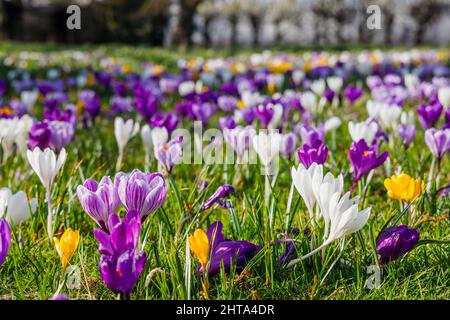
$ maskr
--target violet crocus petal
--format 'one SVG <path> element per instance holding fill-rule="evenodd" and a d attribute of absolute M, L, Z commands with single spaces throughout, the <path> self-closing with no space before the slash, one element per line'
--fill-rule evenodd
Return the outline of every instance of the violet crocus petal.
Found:
<path fill-rule="evenodd" d="M 220 221 L 216 221 L 211 224 L 206 233 L 206 234 L 208 238 L 210 249 L 212 251 L 214 251 L 214 248 L 221 242 L 226 240 L 226 239 L 222 232 L 223 227 L 223 223 Z"/>
<path fill-rule="evenodd" d="M 235 263 L 237 272 L 241 272 L 245 267 L 246 263 L 259 251 L 259 247 L 250 242 L 244 241 L 223 241 L 218 243 L 215 248 L 211 255 L 209 270 L 209 274 L 212 276 L 220 272 L 221 263 L 223 260 L 224 268 L 225 272 L 229 272 L 232 264 Z"/>
<path fill-rule="evenodd" d="M 386 264 L 399 258 L 409 252 L 417 243 L 420 237 L 420 233 L 414 229 L 410 229 L 404 225 L 399 226 L 395 226 L 384 230 L 377 240 L 377 247 L 376 245 L 377 252 L 380 256 L 380 260 L 382 264 Z"/>
<path fill-rule="evenodd" d="M 11 231 L 10 227 L 8 223 L 5 219 L 0 219 L 0 269 L 5 259 L 9 250 L 11 242 Z"/>
<path fill-rule="evenodd" d="M 203 211 L 208 209 L 210 208 L 216 203 L 223 198 L 236 191 L 233 186 L 226 184 L 219 187 L 210 198 L 208 198 L 202 206 L 201 210 Z"/>

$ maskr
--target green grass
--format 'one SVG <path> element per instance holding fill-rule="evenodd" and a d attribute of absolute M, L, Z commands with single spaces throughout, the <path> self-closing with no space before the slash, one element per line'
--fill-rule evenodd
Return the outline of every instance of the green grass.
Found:
<path fill-rule="evenodd" d="M 238 217 L 239 229 L 233 228 L 228 211 L 217 208 L 201 214 L 204 222 L 177 234 L 177 227 L 183 216 L 173 187 L 170 185 L 166 203 L 143 224 L 143 235 L 148 229 L 148 238 L 144 249 L 149 257 L 146 267 L 132 295 L 132 299 L 186 299 L 189 295 L 184 285 L 185 245 L 184 233 L 192 233 L 197 226 L 205 230 L 215 220 L 224 221 L 224 233 L 228 238 L 251 241 L 261 246 L 262 250 L 250 263 L 244 274 L 219 275 L 211 280 L 210 299 L 447 299 L 450 295 L 450 251 L 448 245 L 432 244 L 419 246 L 402 258 L 382 268 L 380 289 L 369 289 L 364 285 L 368 277 L 367 267 L 375 264 L 369 233 L 370 223 L 375 237 L 390 218 L 398 213 L 398 203 L 387 197 L 382 181 L 389 175 L 384 167 L 377 168 L 365 204 L 373 207 L 368 223 L 362 231 L 364 248 L 355 234 L 345 238 L 345 251 L 325 280 L 323 278 L 331 263 L 324 264 L 320 253 L 290 269 L 279 269 L 278 260 L 283 249 L 281 245 L 269 248 L 268 244 L 276 239 L 276 234 L 284 231 L 286 205 L 291 181 L 290 168 L 295 164 L 282 159 L 279 174 L 274 190 L 275 221 L 273 229 L 268 228 L 268 210 L 263 200 L 264 180 L 257 165 L 250 165 L 249 178 L 243 177 L 232 200 Z M 76 187 L 89 177 L 99 180 L 104 175 L 114 176 L 117 148 L 111 119 L 102 119 L 92 129 L 86 130 L 79 127 L 74 141 L 67 148 L 68 158 L 62 172 L 58 175 L 54 184 L 52 197 L 57 215 L 54 228 L 59 232 L 68 227 L 80 230 L 81 238 L 78 249 L 71 262 L 81 269 L 81 290 L 64 288 L 62 292 L 74 299 L 112 299 L 117 298 L 105 286 L 98 271 L 97 243 L 92 233 L 94 223 L 83 211 L 76 197 Z M 14 230 L 14 239 L 8 256 L 0 271 L 0 299 L 49 299 L 57 290 L 62 271 L 58 255 L 46 236 L 46 207 L 43 187 L 24 159 L 19 156 L 9 158 L 0 168 L 0 187 L 10 187 L 14 192 L 25 190 L 29 197 L 36 197 L 40 205 L 32 218 Z M 194 203 L 199 203 L 223 182 L 223 165 L 208 166 L 181 164 L 174 168 L 173 176 L 180 193 L 183 208 L 188 211 Z M 431 163 L 430 153 L 423 140 L 423 130 L 418 126 L 418 134 L 412 146 L 406 152 L 397 139 L 392 147 L 384 143 L 381 148 L 389 151 L 393 171 L 400 165 L 413 176 L 426 180 Z M 417 226 L 422 239 L 449 240 L 449 199 L 421 197 L 417 205 L 417 218 L 409 225 L 413 225 L 428 212 L 431 218 Z M 81 46 L 76 49 L 93 52 L 98 50 L 136 66 L 145 61 L 153 61 L 174 68 L 179 54 L 172 50 L 110 45 L 106 46 Z M 345 122 L 337 131 L 336 150 L 331 150 L 330 170 L 335 176 L 345 169 L 345 190 L 350 189 L 351 179 L 347 154 L 351 142 L 346 123 L 355 116 L 360 122 L 368 116 L 364 106 L 367 94 L 360 103 L 340 115 Z M 143 146 L 138 136 L 127 145 L 122 170 L 128 172 L 135 168 L 143 170 L 147 164 L 152 172 L 157 170 L 156 159 L 145 165 Z M 5 43 L 0 45 L 0 57 L 30 51 L 53 53 L 62 51 L 60 46 L 28 44 Z M 302 230 L 312 227 L 306 223 L 308 212 L 296 190 L 294 195 L 291 226 Z M 203 299 L 200 280 L 193 272 L 196 262 L 192 256 L 192 282 L 190 295 L 191 299 Z M 228 52 L 194 49 L 183 56 L 223 56 Z M 310 239 L 300 231 L 298 252 L 299 256 L 310 252 Z M 202 174 L 211 182 L 204 195 L 198 193 L 196 182 Z M 336 259 L 339 245 L 335 243 L 327 247 L 325 254 L 329 262 Z M 441 185 L 450 178 L 448 154 L 442 165 Z M 157 268 L 162 268 L 145 286 L 146 278 L 150 271 Z M 60 66 L 68 62 L 64 58 L 52 61 L 51 65 Z M 32 70 L 40 70 L 36 62 L 26 67 Z M 233 177 L 234 167 L 228 166 L 229 176 Z M 179 127 L 190 127 L 190 123 L 186 122 Z M 405 216 L 400 222 L 405 223 L 409 217 Z M 165 105 L 166 110 L 173 105 Z"/>

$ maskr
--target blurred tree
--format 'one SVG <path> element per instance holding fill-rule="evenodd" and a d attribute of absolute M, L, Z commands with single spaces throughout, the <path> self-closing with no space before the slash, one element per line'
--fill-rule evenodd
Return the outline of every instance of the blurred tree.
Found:
<path fill-rule="evenodd" d="M 197 12 L 198 7 L 204 0 L 178 0 L 178 11 L 177 13 L 178 19 L 173 36 L 173 43 L 177 44 L 183 47 L 185 47 L 192 44 L 192 35 L 195 30 L 194 17 Z"/>

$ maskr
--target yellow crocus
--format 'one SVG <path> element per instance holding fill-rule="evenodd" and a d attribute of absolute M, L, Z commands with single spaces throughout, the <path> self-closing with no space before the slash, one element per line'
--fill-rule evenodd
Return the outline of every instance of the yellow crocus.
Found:
<path fill-rule="evenodd" d="M 197 229 L 194 233 L 193 235 L 189 236 L 189 243 L 190 249 L 195 255 L 204 268 L 206 268 L 207 263 L 209 254 L 209 243 L 208 238 L 206 234 L 203 230 L 199 229 Z"/>
<path fill-rule="evenodd" d="M 60 239 L 54 238 L 55 247 L 60 257 L 62 265 L 64 271 L 69 263 L 78 245 L 79 241 L 79 231 L 74 231 L 70 228 L 67 228 L 63 234 Z"/>
<path fill-rule="evenodd" d="M 424 188 L 424 183 L 420 179 L 416 179 L 416 180 L 405 173 L 398 175 L 394 175 L 390 178 L 385 179 L 384 184 L 388 192 L 388 197 L 398 200 L 407 201 L 407 202 L 412 200 L 423 192 Z"/>

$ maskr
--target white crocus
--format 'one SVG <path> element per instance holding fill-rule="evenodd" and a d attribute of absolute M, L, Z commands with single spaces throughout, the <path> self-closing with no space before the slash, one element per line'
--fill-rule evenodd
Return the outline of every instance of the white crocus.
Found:
<path fill-rule="evenodd" d="M 36 211 L 37 205 L 37 200 L 34 198 L 28 201 L 25 191 L 20 191 L 14 194 L 13 195 L 9 188 L 0 188 L 0 218 L 4 217 L 11 223 L 16 226 L 25 221 Z"/>
<path fill-rule="evenodd" d="M 168 142 L 169 136 L 167 129 L 164 127 L 156 127 L 151 130 L 151 138 L 155 151 L 157 148 L 157 147 L 163 144 Z"/>
<path fill-rule="evenodd" d="M 66 150 L 63 148 L 57 157 L 54 151 L 48 148 L 42 150 L 37 146 L 33 151 L 29 150 L 27 152 L 27 158 L 32 168 L 39 178 L 41 182 L 45 187 L 48 207 L 47 230 L 50 242 L 53 242 L 53 224 L 52 222 L 53 218 L 51 208 L 51 187 L 56 176 L 65 162 L 67 155 Z"/>
<path fill-rule="evenodd" d="M 319 213 L 316 217 L 316 221 L 318 222 L 321 216 L 324 220 L 324 237 L 328 234 L 330 219 L 329 205 L 330 201 L 330 197 L 335 193 L 342 194 L 344 185 L 342 173 L 338 177 L 334 177 L 329 171 L 323 178 L 322 170 L 316 170 L 313 176 L 312 183 L 312 187 L 314 195 L 316 199 L 317 204 L 320 210 L 316 211 Z"/>
<path fill-rule="evenodd" d="M 405 125 L 410 126 L 415 125 L 415 114 L 414 112 L 410 110 L 411 111 L 405 112 L 405 111 L 401 113 L 400 122 Z"/>
<path fill-rule="evenodd" d="M 179 84 L 178 91 L 181 97 L 182 96 L 186 96 L 189 94 L 193 93 L 195 90 L 196 85 L 195 82 L 191 81 L 185 81 Z"/>
<path fill-rule="evenodd" d="M 397 105 L 393 104 L 391 105 L 383 105 L 383 109 L 380 111 L 379 115 L 379 119 L 381 123 L 382 126 L 389 128 L 395 129 L 397 125 L 400 116 L 402 112 L 402 108 Z"/>
<path fill-rule="evenodd" d="M 252 140 L 254 149 L 258 155 L 264 167 L 267 169 L 269 168 L 274 157 L 279 154 L 281 143 L 282 136 L 279 133 L 271 132 L 268 134 L 264 132 L 260 132 L 259 134 L 254 136 Z"/>
<path fill-rule="evenodd" d="M 335 116 L 333 116 L 325 121 L 324 126 L 324 130 L 325 132 L 334 131 L 342 124 L 342 120 L 339 118 Z"/>
<path fill-rule="evenodd" d="M 374 122 L 368 121 L 356 123 L 350 121 L 348 125 L 349 132 L 352 139 L 352 141 L 357 142 L 362 139 L 364 139 L 367 144 L 371 145 L 375 137 L 378 130 L 378 125 Z"/>
<path fill-rule="evenodd" d="M 316 203 L 316 198 L 313 189 L 313 176 L 323 176 L 323 169 L 322 165 L 314 163 L 307 169 L 303 164 L 299 164 L 298 168 L 292 167 L 291 172 L 292 177 L 294 185 L 297 190 L 304 201 L 309 212 L 310 218 L 313 223 L 315 220 L 313 215 L 314 211 L 314 207 Z M 319 178 L 315 178 L 316 180 Z"/>
<path fill-rule="evenodd" d="M 446 108 L 450 107 L 450 86 L 446 87 L 443 87 L 438 90 L 438 99 L 441 105 L 445 108 Z"/>
<path fill-rule="evenodd" d="M 277 103 L 271 106 L 273 108 L 274 112 L 273 116 L 269 124 L 268 125 L 268 129 L 274 129 L 279 125 L 282 118 L 283 113 L 283 109 L 282 105 Z"/>
<path fill-rule="evenodd" d="M 327 84 L 328 86 L 333 92 L 338 93 L 341 91 L 343 84 L 343 78 L 338 76 L 332 76 L 327 78 Z"/>
<path fill-rule="evenodd" d="M 133 119 L 129 119 L 126 121 L 120 117 L 116 117 L 114 124 L 114 131 L 116 140 L 118 145 L 118 149 L 119 153 L 116 165 L 116 170 L 119 170 L 122 162 L 125 147 L 129 140 L 136 135 L 139 131 L 139 124 L 134 122 Z"/>
<path fill-rule="evenodd" d="M 324 95 L 325 90 L 326 86 L 325 81 L 326 80 L 320 79 L 312 82 L 310 87 L 313 92 L 319 97 Z"/>
<path fill-rule="evenodd" d="M 33 107 L 35 104 L 37 100 L 39 95 L 39 91 L 37 90 L 31 90 L 29 91 L 22 91 L 20 97 L 22 102 L 27 106 L 27 110 L 30 111 Z"/>
<path fill-rule="evenodd" d="M 340 192 L 336 192 L 329 197 L 328 206 L 328 211 L 330 222 L 330 230 L 325 241 L 318 247 L 309 253 L 302 257 L 291 261 L 288 266 L 293 266 L 301 260 L 303 260 L 318 252 L 333 242 L 346 236 L 347 235 L 354 233 L 362 229 L 366 223 L 370 215 L 371 207 L 366 208 L 360 211 L 358 208 L 358 203 L 359 197 L 350 198 L 350 193 L 348 192 L 341 197 Z"/>
<path fill-rule="evenodd" d="M 317 96 L 312 92 L 308 91 L 301 94 L 300 99 L 301 105 L 306 109 L 312 114 L 314 114 L 318 113 L 318 105 Z"/>

